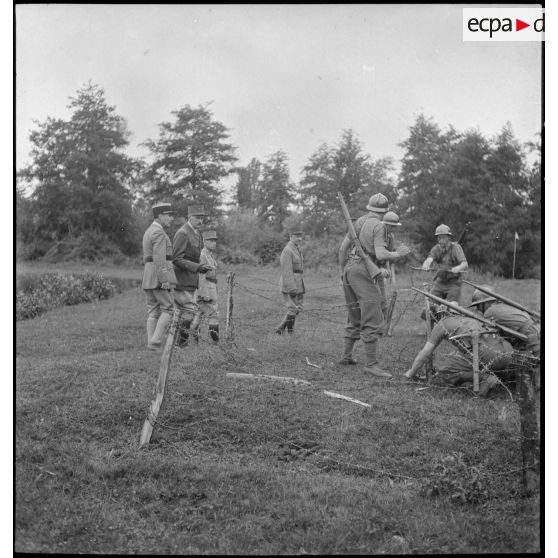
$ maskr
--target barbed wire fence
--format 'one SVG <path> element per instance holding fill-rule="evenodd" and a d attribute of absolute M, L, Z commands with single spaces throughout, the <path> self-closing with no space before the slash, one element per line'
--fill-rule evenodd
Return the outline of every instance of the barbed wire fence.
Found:
<path fill-rule="evenodd" d="M 257 276 L 243 274 L 241 280 L 231 272 L 227 276 L 227 293 L 226 330 L 224 338 L 217 344 L 200 336 L 198 340 L 199 348 L 211 355 L 216 350 L 237 370 L 259 367 L 266 368 L 267 361 L 259 357 L 255 348 L 244 346 L 235 332 L 248 328 L 261 331 L 269 328 L 269 308 L 287 309 L 276 282 Z M 520 434 L 512 437 L 507 431 L 507 438 L 520 443 L 523 455 L 523 466 L 495 473 L 499 477 L 521 472 L 525 491 L 531 493 L 538 488 L 540 436 L 534 409 L 532 387 L 527 371 L 533 364 L 521 351 L 513 351 L 510 368 L 516 372 L 518 396 L 514 396 L 507 386 L 490 370 L 491 363 L 485 363 L 481 372 L 494 377 L 507 391 L 511 404 L 518 403 L 520 419 Z M 342 289 L 340 280 L 333 280 L 329 283 L 312 285 L 310 290 L 312 303 L 304 307 L 304 314 L 310 318 L 313 324 L 320 322 L 342 328 L 347 324 L 336 316 L 347 309 L 347 304 L 341 301 Z M 294 442 L 275 433 L 271 433 L 241 419 L 228 417 L 247 430 L 271 437 L 291 446 L 296 450 L 312 456 L 318 461 L 341 469 L 358 471 L 362 474 L 369 474 L 411 482 L 414 477 L 345 461 L 340 457 L 298 445 Z M 157 417 L 164 394 L 166 381 L 171 361 L 173 344 L 168 339 L 161 361 L 160 375 L 156 391 L 159 396 L 159 405 L 154 413 L 153 401 L 143 429 L 152 431 L 155 425 L 168 429 L 181 428 L 166 424 Z M 411 287 L 398 287 L 393 322 L 393 329 L 397 328 L 403 318 L 411 314 L 415 315 L 421 296 L 414 290 L 412 274 L 409 274 Z M 242 311 L 242 317 L 233 314 L 233 292 L 235 288 L 258 300 L 269 303 L 267 307 Z M 258 391 L 273 393 L 279 389 L 288 390 L 299 397 L 301 389 L 282 381 L 280 386 L 259 382 Z M 418 390 L 427 389 L 472 392 L 469 387 L 436 386 L 429 383 L 423 388 L 418 387 L 416 382 L 408 381 L 395 384 L 412 385 Z M 409 362 L 409 355 L 403 355 L 408 347 L 403 346 L 393 360 L 401 364 Z M 315 397 L 324 393 L 323 386 L 311 386 L 305 386 L 305 392 Z M 317 327 L 303 329 L 306 338 L 322 334 Z M 339 303 L 315 304 L 321 299 L 331 300 L 334 296 L 339 297 Z M 307 365 L 322 369 L 328 365 L 312 364 L 306 356 Z M 196 425 L 209 424 L 214 418 L 196 421 Z M 142 434 L 142 447 L 150 441 Z M 266 375 L 252 374 L 255 379 L 262 379 Z M 409 408 L 416 408 L 416 402 L 410 401 Z M 172 327 L 168 337 L 174 339 Z M 198 379 L 197 383 L 203 387 L 204 382 Z M 327 354 L 328 360 L 337 356 Z M 466 353 L 471 347 L 464 347 Z M 455 412 L 450 416 L 459 416 Z M 376 394 L 375 399 L 382 396 Z M 470 420 L 476 419 L 466 416 Z"/>

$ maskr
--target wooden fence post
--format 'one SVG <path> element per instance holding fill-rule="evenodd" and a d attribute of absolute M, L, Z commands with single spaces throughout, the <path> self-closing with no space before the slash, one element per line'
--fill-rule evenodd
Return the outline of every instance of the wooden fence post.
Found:
<path fill-rule="evenodd" d="M 431 310 L 430 305 L 429 298 L 425 296 L 425 311 L 426 331 L 426 335 L 427 341 L 430 337 L 431 331 Z M 425 369 L 427 382 L 429 382 L 431 379 L 433 371 L 433 358 L 431 354 L 427 360 L 424 367 Z M 423 290 L 428 290 L 428 283 L 424 282 L 423 285 Z"/>
<path fill-rule="evenodd" d="M 478 332 L 471 335 L 472 342 L 473 362 L 473 390 L 476 395 L 479 391 L 479 336 Z"/>
<path fill-rule="evenodd" d="M 161 359 L 159 375 L 155 390 L 155 396 L 151 403 L 147 418 L 144 423 L 140 438 L 140 449 L 149 443 L 155 423 L 163 401 L 168 373 L 170 366 L 175 340 L 176 333 L 180 322 L 181 314 L 181 310 L 175 309 L 170 327 L 167 336 Z"/>
<path fill-rule="evenodd" d="M 228 290 L 227 297 L 226 322 L 226 342 L 233 342 L 233 324 L 232 320 L 233 304 L 233 289 L 235 272 L 228 272 L 227 277 Z"/>
<path fill-rule="evenodd" d="M 518 387 L 521 430 L 521 444 L 523 464 L 522 476 L 523 494 L 528 497 L 538 492 L 540 485 L 540 440 L 535 401 L 535 396 L 531 373 L 531 370 L 526 366 L 521 366 L 517 374 L 517 381 Z"/>

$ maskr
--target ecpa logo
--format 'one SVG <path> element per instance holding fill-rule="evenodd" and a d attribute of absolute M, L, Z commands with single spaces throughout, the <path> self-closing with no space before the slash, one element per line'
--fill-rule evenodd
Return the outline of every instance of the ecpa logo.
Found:
<path fill-rule="evenodd" d="M 544 41 L 544 8 L 463 8 L 463 41 Z"/>

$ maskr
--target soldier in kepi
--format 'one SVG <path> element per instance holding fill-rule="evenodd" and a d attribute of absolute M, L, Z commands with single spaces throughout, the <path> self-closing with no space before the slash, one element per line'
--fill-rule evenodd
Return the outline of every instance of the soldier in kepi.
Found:
<path fill-rule="evenodd" d="M 289 241 L 283 250 L 280 257 L 280 264 L 281 274 L 279 284 L 283 297 L 284 304 L 287 310 L 284 319 L 274 332 L 281 335 L 286 331 L 291 334 L 293 333 L 296 316 L 302 311 L 305 288 L 303 278 L 303 257 L 299 247 L 303 237 L 303 231 L 299 230 L 292 230 Z"/>
<path fill-rule="evenodd" d="M 422 270 L 429 270 L 432 263 L 438 264 L 439 268 L 433 279 L 433 284 L 430 293 L 440 298 L 460 304 L 461 297 L 462 277 L 462 273 L 468 269 L 468 264 L 461 246 L 456 242 L 452 241 L 452 233 L 449 226 L 442 224 L 435 229 L 435 235 L 437 239 L 437 243 L 431 250 L 429 255 L 422 265 Z"/>
<path fill-rule="evenodd" d="M 215 252 L 217 240 L 217 234 L 215 230 L 210 230 L 202 233 L 204 245 L 200 257 L 200 263 L 211 267 L 205 274 L 199 276 L 199 283 L 197 297 L 199 310 L 195 320 L 197 324 L 191 324 L 197 339 L 199 338 L 199 329 L 204 320 L 207 318 L 209 338 L 216 343 L 219 341 L 219 322 L 218 303 L 217 280 L 217 263 L 214 252 Z"/>
<path fill-rule="evenodd" d="M 200 257 L 203 246 L 203 240 L 198 228 L 202 223 L 202 219 L 205 214 L 203 206 L 197 205 L 188 206 L 188 219 L 175 233 L 172 246 L 172 257 L 177 283 L 175 294 L 175 305 L 182 313 L 176 344 L 179 347 L 185 347 L 188 343 L 190 328 L 192 321 L 198 310 L 196 290 L 197 292 L 198 286 L 199 273 L 204 274 L 211 269 L 209 265 L 200 263 Z"/>
<path fill-rule="evenodd" d="M 348 318 L 344 336 L 344 351 L 340 364 L 349 365 L 357 363 L 352 356 L 353 346 L 359 338 L 363 340 L 366 357 L 365 371 L 375 376 L 388 378 L 392 375 L 381 369 L 378 362 L 377 351 L 378 340 L 384 330 L 384 318 L 382 310 L 383 299 L 382 292 L 384 277 L 389 277 L 389 270 L 382 268 L 381 273 L 372 279 L 363 261 L 355 250 L 351 237 L 348 233 L 339 248 L 339 267 L 342 278 L 344 294 L 348 310 Z M 383 194 L 375 194 L 370 199 L 366 208 L 368 212 L 357 220 L 353 226 L 364 251 L 376 266 L 380 267 L 380 261 L 393 261 L 405 256 L 411 251 L 401 243 L 396 251 L 387 251 L 387 239 L 382 217 L 388 210 L 388 200 Z"/>
<path fill-rule="evenodd" d="M 147 331 L 148 349 L 155 350 L 160 347 L 164 336 L 171 322 L 173 310 L 173 289 L 176 283 L 176 279 L 172 264 L 172 246 L 169 238 L 164 229 L 170 225 L 175 217 L 170 203 L 160 203 L 152 206 L 154 220 L 144 234 L 142 242 L 144 267 L 142 285 L 146 297 L 147 311 Z"/>
<path fill-rule="evenodd" d="M 491 373 L 505 371 L 512 363 L 513 348 L 510 343 L 500 336 L 488 330 L 486 326 L 473 318 L 461 315 L 441 304 L 437 310 L 439 319 L 438 323 L 434 326 L 424 346 L 417 355 L 411 367 L 405 374 L 406 378 L 412 379 L 431 356 L 443 340 L 449 340 L 454 347 L 454 351 L 448 354 L 441 355 L 434 365 L 437 374 L 433 379 L 434 383 L 438 383 L 456 386 L 462 383 L 473 381 L 473 361 L 472 336 L 477 335 L 479 339 L 478 344 L 480 388 L 479 395 L 486 395 L 493 386 L 499 383 L 496 377 Z"/>

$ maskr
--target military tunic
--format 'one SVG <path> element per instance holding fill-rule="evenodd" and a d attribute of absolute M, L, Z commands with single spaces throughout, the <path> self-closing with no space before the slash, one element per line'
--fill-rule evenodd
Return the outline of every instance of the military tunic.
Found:
<path fill-rule="evenodd" d="M 303 303 L 305 288 L 303 278 L 303 257 L 301 252 L 297 245 L 293 242 L 289 241 L 283 250 L 280 257 L 280 269 L 281 273 L 279 281 L 279 286 L 283 296 L 284 303 L 287 309 L 287 316 L 296 316 L 303 308 Z"/>
<path fill-rule="evenodd" d="M 175 299 L 175 305 L 182 311 L 185 320 L 192 320 L 198 309 L 196 295 L 199 279 L 198 269 L 200 264 L 200 256 L 203 245 L 202 235 L 196 230 L 192 226 L 188 221 L 175 233 L 173 241 L 172 258 L 177 280 Z"/>
<path fill-rule="evenodd" d="M 520 349 L 526 349 L 532 352 L 537 356 L 540 352 L 540 330 L 529 315 L 525 312 L 500 302 L 495 302 L 484 313 L 485 318 L 489 319 L 497 324 L 514 330 L 527 336 L 527 341 L 524 342 L 515 338 L 508 339 L 514 347 Z"/>
<path fill-rule="evenodd" d="M 197 295 L 200 317 L 200 321 L 207 317 L 209 325 L 219 325 L 217 278 L 217 262 L 212 252 L 205 246 L 200 253 L 200 263 L 208 265 L 212 268 L 205 274 L 199 275 L 199 285 Z"/>
<path fill-rule="evenodd" d="M 357 340 L 361 338 L 364 343 L 374 342 L 382 333 L 384 326 L 384 318 L 382 308 L 384 299 L 383 292 L 383 278 L 380 274 L 372 280 L 363 261 L 353 248 L 343 269 L 343 289 L 348 311 L 348 317 L 344 338 Z M 377 215 L 373 213 L 369 213 L 359 218 L 355 223 L 355 230 L 364 251 L 370 256 L 374 263 L 379 264 L 375 255 L 377 248 L 382 247 L 386 248 L 387 240 L 385 232 L 385 226 Z"/>
<path fill-rule="evenodd" d="M 162 283 L 169 283 L 173 289 L 177 281 L 172 264 L 172 246 L 169 238 L 160 223 L 154 221 L 144 233 L 142 243 L 144 267 L 142 279 L 142 288 L 145 292 L 148 316 L 157 320 L 162 312 L 172 314 L 173 308 L 173 297 L 171 291 L 161 288 Z"/>
<path fill-rule="evenodd" d="M 441 298 L 460 303 L 461 296 L 462 278 L 460 273 L 453 273 L 448 270 L 466 261 L 462 247 L 456 242 L 450 242 L 446 248 L 438 244 L 431 249 L 429 256 L 436 263 L 445 269 L 438 271 L 434 277 L 431 293 L 432 294 Z"/>

